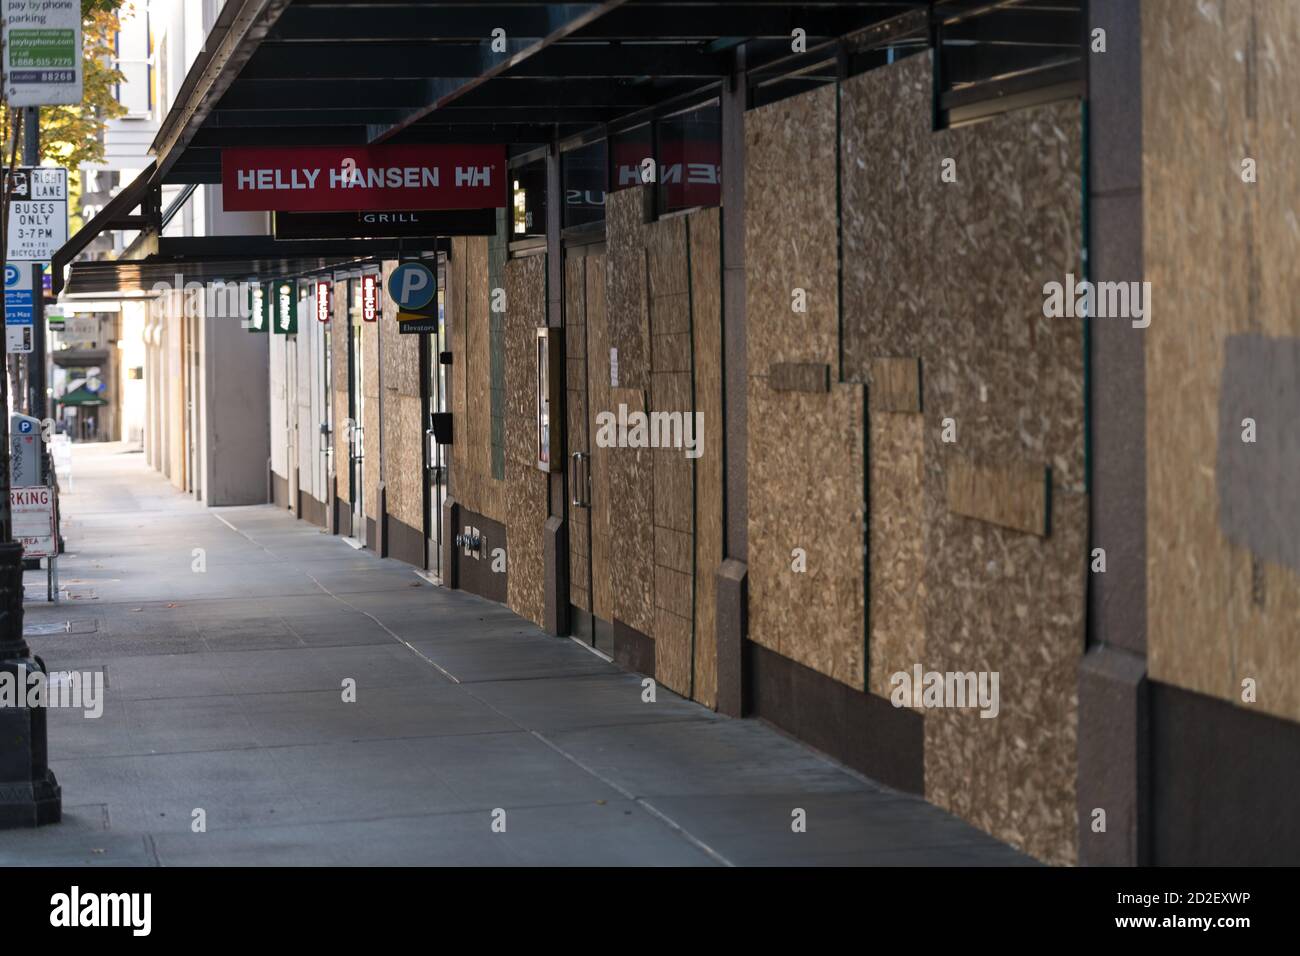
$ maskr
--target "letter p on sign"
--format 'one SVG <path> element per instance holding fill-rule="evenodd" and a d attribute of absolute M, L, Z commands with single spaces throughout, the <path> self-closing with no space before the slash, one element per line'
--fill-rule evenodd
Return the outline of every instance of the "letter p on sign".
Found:
<path fill-rule="evenodd" d="M 391 298 L 401 310 L 418 312 L 426 307 L 433 298 L 436 291 L 436 278 L 428 267 L 419 262 L 408 262 L 398 266 L 389 277 L 388 291 Z"/>

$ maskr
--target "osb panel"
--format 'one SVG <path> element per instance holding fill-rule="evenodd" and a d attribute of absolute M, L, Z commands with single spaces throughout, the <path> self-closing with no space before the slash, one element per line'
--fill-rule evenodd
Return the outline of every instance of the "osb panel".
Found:
<path fill-rule="evenodd" d="M 477 511 L 496 520 L 505 521 L 505 499 L 502 484 L 491 477 L 491 381 L 488 255 L 488 245 L 486 237 L 471 237 L 467 240 L 465 269 L 466 283 L 465 316 L 466 338 L 466 401 L 467 405 L 465 439 L 468 470 L 476 489 Z"/>
<path fill-rule="evenodd" d="M 748 365 L 752 371 L 747 392 L 750 421 L 763 423 L 748 434 L 749 637 L 757 643 L 860 690 L 865 682 L 865 395 L 861 386 L 835 386 L 829 393 L 775 392 L 761 373 L 773 362 L 810 362 L 839 366 L 836 138 L 836 89 L 829 87 L 752 110 L 745 115 L 746 161 L 745 245 Z M 806 553 L 807 572 L 793 571 L 794 548 Z M 806 312 L 793 312 L 795 289 L 803 289 Z"/>
<path fill-rule="evenodd" d="M 1043 468 L 1024 465 L 993 465 L 979 464 L 951 454 L 946 460 L 947 500 L 949 509 L 955 513 L 1009 528 L 1041 536 L 1047 534 L 1047 474 Z"/>
<path fill-rule="evenodd" d="M 1294 304 L 1300 292 L 1296 263 L 1300 247 L 1293 200 L 1300 188 L 1300 145 L 1294 116 L 1300 48 L 1300 7 L 1290 3 L 1186 5 L 1160 0 L 1143 6 L 1144 226 L 1145 266 L 1158 306 L 1146 331 L 1147 416 L 1148 666 L 1152 678 L 1278 716 L 1300 720 L 1300 655 L 1296 655 L 1296 623 L 1300 618 L 1300 574 L 1231 540 L 1225 527 L 1251 521 L 1250 509 L 1269 505 L 1230 482 L 1234 455 L 1220 456 L 1219 449 L 1249 450 L 1250 455 L 1295 457 L 1270 431 L 1295 428 L 1294 416 L 1259 415 L 1259 445 L 1235 449 L 1241 415 L 1233 413 L 1227 425 L 1237 434 L 1220 435 L 1221 406 L 1252 405 L 1269 408 L 1269 378 L 1229 362 L 1229 343 L 1251 334 L 1262 350 L 1275 343 L 1277 359 L 1294 347 L 1300 324 Z M 1242 159 L 1257 160 L 1258 182 L 1242 182 Z M 1242 680 L 1257 681 L 1257 702 L 1242 702 Z M 1288 464 L 1291 476 L 1300 470 L 1300 460 Z"/>
<path fill-rule="evenodd" d="M 536 398 L 534 385 L 536 329 L 545 323 L 546 281 L 544 256 L 535 256 L 508 261 L 505 269 L 506 309 L 506 523 L 509 542 L 507 594 L 510 608 L 541 626 L 544 612 L 544 564 L 542 548 L 544 526 L 549 513 L 548 476 L 536 468 L 534 430 L 536 418 Z"/>
<path fill-rule="evenodd" d="M 692 333 L 694 352 L 694 409 L 702 416 L 701 454 L 695 461 L 695 588 L 694 698 L 707 706 L 715 708 L 717 681 L 716 605 L 715 573 L 723 558 L 722 386 L 720 209 L 713 208 L 690 214 L 688 221 L 691 270 Z"/>
<path fill-rule="evenodd" d="M 364 454 L 362 465 L 364 486 L 363 509 L 366 516 L 377 520 L 379 516 L 379 487 L 383 457 L 380 452 L 381 430 L 380 382 L 379 377 L 380 363 L 378 322 L 361 324 L 362 360 L 362 386 L 365 399 L 362 411 Z"/>
<path fill-rule="evenodd" d="M 586 326 L 586 267 L 584 257 L 573 256 L 565 259 L 564 310 L 565 344 L 567 368 L 566 381 L 566 433 L 569 452 L 586 452 L 588 448 L 588 413 L 585 384 Z M 588 508 L 570 505 L 568 510 L 569 574 L 570 603 L 585 610 L 591 611 L 590 596 L 588 591 L 589 513 Z M 571 499 L 585 493 L 585 489 L 571 489 Z"/>
<path fill-rule="evenodd" d="M 619 388 L 649 388 L 650 356 L 650 337 L 644 232 L 645 187 L 637 186 L 608 194 L 606 201 L 607 262 L 606 299 L 608 330 L 607 361 L 609 348 L 618 349 Z"/>
<path fill-rule="evenodd" d="M 935 184 L 940 176 L 935 139 L 931 131 L 931 53 L 927 51 L 907 58 L 887 68 L 862 73 L 843 81 L 841 96 L 841 168 L 843 256 L 843 373 L 847 380 L 866 381 L 868 359 L 884 356 L 919 355 L 923 326 L 943 312 L 934 303 L 936 281 L 942 277 L 931 248 L 936 219 Z"/>
<path fill-rule="evenodd" d="M 380 320 L 380 356 L 383 386 L 386 395 L 395 392 L 402 395 L 420 396 L 419 335 L 400 334 L 396 320 L 397 308 L 389 295 L 381 294 L 382 316 Z M 384 262 L 382 276 L 383 288 L 387 289 L 387 280 L 398 264 L 392 260 Z M 450 315 L 452 292 L 445 290 L 445 328 L 451 325 Z"/>
<path fill-rule="evenodd" d="M 871 686 L 883 694 L 893 662 L 943 671 L 1000 670 L 1002 714 L 986 721 L 968 711 L 929 711 L 926 716 L 926 797 L 1044 859 L 1067 863 L 1074 859 L 1075 681 L 1082 644 L 1086 547 L 1082 322 L 1043 317 L 1043 284 L 1081 273 L 1081 127 L 1079 103 L 1065 102 L 1012 112 L 973 126 L 931 132 L 931 60 L 929 52 L 845 81 L 841 95 L 841 191 L 843 207 L 843 376 L 869 383 L 872 412 L 872 545 L 872 599 Z M 1023 462 L 1040 476 L 1050 466 L 1053 481 L 1051 535 L 1045 538 L 972 520 L 948 511 L 949 461 Z M 889 620 L 916 621 L 919 601 L 924 630 L 904 642 Z M 921 580 L 908 596 L 899 562 L 923 565 Z M 923 410 L 921 443 L 907 429 L 913 415 L 886 413 L 884 409 Z M 942 159 L 954 159 L 957 182 L 942 182 Z M 924 476 L 919 512 L 914 477 L 918 454 Z M 941 441 L 946 417 L 956 427 L 956 444 Z"/>
<path fill-rule="evenodd" d="M 830 385 L 830 366 L 823 363 L 773 363 L 768 370 L 768 385 L 776 391 L 828 392 Z"/>
<path fill-rule="evenodd" d="M 752 110 L 745 114 L 746 161 L 745 168 L 745 245 L 748 355 L 750 370 L 766 369 L 771 362 L 819 362 L 839 366 L 837 185 L 836 181 L 836 88 L 831 86 Z M 806 313 L 793 311 L 796 288 L 804 291 Z"/>
<path fill-rule="evenodd" d="M 996 672 L 999 676 L 997 717 L 981 719 L 978 709 L 929 709 L 925 716 L 925 797 L 1033 855 L 1055 865 L 1075 862 L 1075 799 L 1078 654 L 1083 638 L 1087 498 L 1064 492 L 1053 496 L 1053 536 L 1043 539 L 930 509 L 928 563 L 941 573 L 927 576 L 930 611 L 940 602 L 952 609 L 953 630 L 939 632 L 932 612 L 923 668 L 943 672 Z M 999 639 L 1004 628 L 1014 639 Z"/>
<path fill-rule="evenodd" d="M 446 329 L 452 358 L 449 375 L 453 421 L 452 470 L 452 486 L 454 494 L 462 505 L 476 511 L 465 496 L 476 493 L 475 483 L 468 473 L 468 447 L 467 362 L 466 311 L 465 307 L 466 287 L 467 238 L 455 236 L 452 240 L 451 254 L 447 264 L 447 288 L 444 301 Z"/>
<path fill-rule="evenodd" d="M 864 437 L 866 433 L 864 387 L 841 385 L 826 394 L 772 392 L 762 377 L 750 376 L 748 397 L 750 417 L 764 426 L 750 430 L 748 449 L 749 497 L 749 639 L 856 689 L 864 688 L 865 670 Z M 807 571 L 794 571 L 794 549 L 804 550 Z"/>
<path fill-rule="evenodd" d="M 872 411 L 869 417 L 870 433 L 869 470 L 870 519 L 869 523 L 870 641 L 868 690 L 880 697 L 891 696 L 890 676 L 900 671 L 910 674 L 915 663 L 925 661 L 925 583 L 923 462 L 924 444 L 922 415 Z"/>
<path fill-rule="evenodd" d="M 684 447 L 663 447 L 652 450 L 654 477 L 654 524 L 658 526 L 685 532 L 693 531 L 693 474 L 692 459 L 688 458 Z M 680 414 L 683 445 L 685 440 L 685 432 L 692 410 L 690 373 L 654 373 L 652 379 L 651 406 L 655 411 Z"/>
<path fill-rule="evenodd" d="M 614 618 L 647 635 L 654 634 L 653 599 L 653 472 L 651 448 L 607 448 L 610 554 Z M 625 403 L 629 413 L 646 410 L 645 392 L 639 389 L 613 388 L 608 391 L 612 409 Z"/>
<path fill-rule="evenodd" d="M 921 378 L 920 359 L 913 358 L 877 358 L 869 360 L 867 381 L 870 407 L 872 411 L 921 412 Z"/>
<path fill-rule="evenodd" d="M 423 463 L 421 443 L 424 429 L 421 417 L 421 401 L 419 397 L 387 391 L 383 412 L 386 500 L 389 515 L 412 528 L 419 529 L 423 528 Z"/>
<path fill-rule="evenodd" d="M 591 460 L 591 507 L 590 512 L 592 605 L 594 616 L 611 623 L 614 616 L 613 572 L 610 517 L 611 513 L 610 449 L 598 447 L 593 441 L 590 448 Z M 588 346 L 587 373 L 590 427 L 596 413 L 602 410 L 613 410 L 610 395 L 610 373 L 608 349 L 608 333 L 605 305 L 606 283 L 606 256 L 586 256 L 586 310 Z"/>

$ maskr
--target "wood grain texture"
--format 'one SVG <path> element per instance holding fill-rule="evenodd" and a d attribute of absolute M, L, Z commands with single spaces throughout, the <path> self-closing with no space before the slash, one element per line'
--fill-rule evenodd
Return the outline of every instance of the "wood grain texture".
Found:
<path fill-rule="evenodd" d="M 716 571 L 723 560 L 723 453 L 721 297 L 721 210 L 716 208 L 698 211 L 688 216 L 694 391 L 694 410 L 700 414 L 704 433 L 698 437 L 702 451 L 695 463 L 695 547 L 694 698 L 705 706 L 717 707 Z"/>
<path fill-rule="evenodd" d="M 381 296 L 383 313 L 379 322 L 380 360 L 382 370 L 381 421 L 384 443 L 384 476 L 388 514 L 409 527 L 419 529 L 423 527 L 423 458 L 424 424 L 421 418 L 419 336 L 399 333 L 395 318 L 396 308 L 388 295 Z M 393 260 L 383 263 L 383 287 L 397 264 Z M 449 289 L 444 302 L 451 301 Z"/>
<path fill-rule="evenodd" d="M 869 402 L 872 412 L 889 411 L 917 413 L 921 412 L 921 365 L 919 357 L 902 358 L 871 358 L 867 364 L 867 378 Z"/>
<path fill-rule="evenodd" d="M 930 130 L 932 56 L 927 52 L 846 80 L 841 89 L 841 182 L 844 265 L 843 377 L 868 383 L 872 415 L 872 543 L 894 551 L 872 556 L 872 686 L 883 691 L 888 662 L 916 654 L 927 671 L 1000 670 L 1002 711 L 997 720 L 971 719 L 971 712 L 933 711 L 926 713 L 926 797 L 1043 859 L 1064 864 L 1075 860 L 1075 682 L 1083 634 L 1087 514 L 1084 480 L 1083 338 L 1081 321 L 1043 316 L 1043 284 L 1081 273 L 1082 134 L 1079 103 L 1064 102 L 1011 112 L 975 125 L 936 132 Z M 1053 477 L 1049 538 L 955 515 L 948 508 L 951 461 L 1002 465 L 1015 461 Z M 922 410 L 920 511 L 915 497 L 916 439 L 903 422 Z M 923 580 L 909 593 L 899 564 L 923 565 Z M 954 419 L 957 444 L 942 442 L 944 418 Z M 953 159 L 957 182 L 941 180 L 944 159 Z M 990 502 L 969 502 L 961 506 L 986 518 Z"/>
<path fill-rule="evenodd" d="M 451 451 L 451 493 L 468 510 L 477 511 L 477 500 L 469 501 L 470 496 L 477 497 L 476 483 L 468 471 L 468 432 L 470 426 L 467 401 L 466 269 L 467 255 L 467 238 L 454 236 L 447 265 L 447 286 L 444 303 L 448 347 L 452 354 L 452 363 L 449 369 L 450 407 L 453 417 L 453 443 Z"/>
<path fill-rule="evenodd" d="M 1300 131 L 1294 115 L 1300 71 L 1300 7 L 1293 3 L 1229 1 L 1213 5 L 1154 1 L 1142 9 L 1143 208 L 1145 267 L 1157 305 L 1145 334 L 1147 414 L 1147 629 L 1149 674 L 1154 679 L 1279 717 L 1300 721 L 1300 661 L 1296 638 L 1300 609 L 1300 573 L 1226 533 L 1230 523 L 1267 524 L 1268 514 L 1250 514 L 1269 502 L 1233 485 L 1228 469 L 1271 457 L 1277 473 L 1300 474 L 1296 416 L 1258 412 L 1258 444 L 1238 444 L 1242 407 L 1269 408 L 1270 377 L 1232 368 L 1230 347 L 1248 336 L 1279 359 L 1293 350 L 1299 337 L 1300 243 L 1295 197 L 1300 194 Z M 1242 182 L 1242 161 L 1256 160 L 1257 183 Z M 1257 682 L 1256 702 L 1243 702 L 1243 680 Z"/>
<path fill-rule="evenodd" d="M 768 370 L 768 385 L 775 391 L 794 391 L 824 393 L 830 390 L 830 366 L 823 363 L 785 363 L 772 363 Z"/>
<path fill-rule="evenodd" d="M 564 315 L 566 362 L 566 433 L 569 452 L 589 452 L 589 411 L 587 406 L 586 371 L 586 261 L 584 257 L 568 257 L 565 262 Z M 590 548 L 589 541 L 589 508 L 570 504 L 568 508 L 569 580 L 569 599 L 572 604 L 587 611 L 591 611 L 591 597 L 588 589 Z M 586 494 L 585 490 L 570 489 L 570 499 Z M 569 458 L 565 465 L 574 481 Z"/>
<path fill-rule="evenodd" d="M 884 698 L 892 693 L 890 678 L 895 672 L 911 673 L 914 664 L 925 661 L 925 577 L 924 440 L 922 415 L 872 411 L 869 417 L 870 511 L 869 530 L 870 630 L 868 691 Z"/>
<path fill-rule="evenodd" d="M 591 442 L 591 507 L 590 511 L 592 600 L 593 614 L 603 620 L 612 623 L 614 616 L 613 560 L 612 554 L 610 450 Z M 597 411 L 611 409 L 607 319 L 606 312 L 606 256 L 586 256 L 586 306 L 588 349 L 587 380 L 590 426 Z"/>
<path fill-rule="evenodd" d="M 506 310 L 506 464 L 505 495 L 509 546 L 507 592 L 510 609 L 541 626 L 543 622 L 545 569 L 542 548 L 544 526 L 549 513 L 548 476 L 535 467 L 536 391 L 534 381 L 536 366 L 536 328 L 545 325 L 546 279 L 544 256 L 533 256 L 509 261 L 505 266 Z M 490 475 L 490 461 L 485 455 L 483 474 Z M 483 427 L 490 437 L 490 423 Z"/>
<path fill-rule="evenodd" d="M 606 450 L 609 487 L 610 560 L 614 618 L 647 635 L 654 634 L 653 493 L 653 465 L 651 449 L 613 447 Z M 608 395 L 613 409 L 626 404 L 629 413 L 647 410 L 646 393 L 640 389 L 611 388 Z"/>
<path fill-rule="evenodd" d="M 608 347 L 618 349 L 619 387 L 648 389 L 651 357 L 645 241 L 645 219 L 646 187 L 638 186 L 608 194 L 606 204 L 607 263 L 607 296 Z"/>
<path fill-rule="evenodd" d="M 1026 465 L 982 465 L 952 454 L 946 461 L 947 502 L 949 510 L 956 514 L 1041 536 L 1048 534 L 1047 519 L 1048 475 L 1043 468 Z"/>
<path fill-rule="evenodd" d="M 364 485 L 363 509 L 366 516 L 377 520 L 379 516 L 379 487 L 383 458 L 380 452 L 381 430 L 379 331 L 377 322 L 359 325 L 362 350 L 362 389 L 365 397 L 362 413 L 364 456 L 362 464 Z"/>
<path fill-rule="evenodd" d="M 749 639 L 857 689 L 864 688 L 866 663 L 865 598 L 865 395 L 861 385 L 834 385 L 829 393 L 774 392 L 765 376 L 751 373 L 748 390 Z M 781 361 L 839 365 L 836 89 L 830 86 L 746 112 L 745 247 L 748 366 L 756 372 Z M 792 569 L 794 548 L 806 552 L 807 572 Z M 795 311 L 796 290 L 802 290 L 806 312 Z"/>

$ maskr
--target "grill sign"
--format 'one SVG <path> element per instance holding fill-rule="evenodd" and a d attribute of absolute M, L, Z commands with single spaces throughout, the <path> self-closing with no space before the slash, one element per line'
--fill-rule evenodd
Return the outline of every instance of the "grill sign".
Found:
<path fill-rule="evenodd" d="M 423 145 L 368 146 L 288 149 L 266 148 L 231 148 L 222 152 L 223 206 L 228 211 L 307 211 L 423 210 L 500 208 L 506 206 L 505 148 L 498 145 L 427 146 Z"/>

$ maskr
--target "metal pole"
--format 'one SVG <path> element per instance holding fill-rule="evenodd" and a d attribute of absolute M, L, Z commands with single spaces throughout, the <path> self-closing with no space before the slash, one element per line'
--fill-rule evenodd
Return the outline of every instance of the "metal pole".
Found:
<path fill-rule="evenodd" d="M 46 713 L 45 706 L 0 708 L 0 828 L 30 827 L 57 822 L 61 819 L 61 789 L 48 764 Z M 10 504 L 10 431 L 8 370 L 0 378 L 0 670 L 11 675 L 25 702 L 33 676 L 44 670 L 42 662 L 33 657 L 24 637 L 23 548 L 13 540 Z M 22 114 L 11 107 L 5 112 L 14 129 L 1 131 L 0 135 L 13 137 L 8 144 L 8 171 L 0 200 L 0 262 L 7 263 L 9 214 Z M 0 341 L 0 363 L 8 363 L 7 341 Z M 4 24 L 0 21 L 0 49 L 4 43 Z M 0 97 L 8 93 L 0 83 Z M 39 286 L 33 290 L 33 299 L 38 294 Z"/>
<path fill-rule="evenodd" d="M 28 404 L 28 414 L 42 420 L 46 417 L 46 340 L 44 314 L 43 269 L 39 263 L 32 266 L 33 276 L 33 350 L 27 358 Z M 27 107 L 24 111 L 24 132 L 23 163 L 28 166 L 40 166 L 40 140 L 39 107 Z M 43 464 L 48 468 L 48 461 L 43 456 Z"/>

